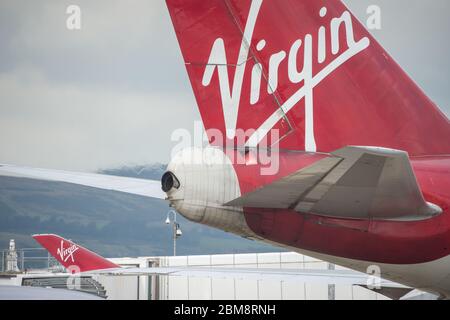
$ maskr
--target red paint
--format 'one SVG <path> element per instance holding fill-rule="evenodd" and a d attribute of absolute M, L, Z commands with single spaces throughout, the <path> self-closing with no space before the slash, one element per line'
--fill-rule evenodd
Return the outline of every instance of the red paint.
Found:
<path fill-rule="evenodd" d="M 353 16 L 354 40 L 358 41 L 366 37 L 371 41 L 369 46 L 340 66 L 314 89 L 314 130 L 318 152 L 328 153 L 350 145 L 384 147 L 406 151 L 410 154 L 414 170 L 426 199 L 444 209 L 442 214 L 432 219 L 422 221 L 404 222 L 334 219 L 284 210 L 245 209 L 245 215 L 251 230 L 265 238 L 282 244 L 341 257 L 377 262 L 407 264 L 431 261 L 450 254 L 450 157 L 429 155 L 450 155 L 450 125 L 448 120 Z M 261 86 L 259 101 L 254 105 L 249 104 L 252 69 L 256 61 L 261 62 L 264 76 L 268 77 L 269 61 L 273 54 L 284 50 L 288 55 L 293 43 L 309 34 L 313 37 L 313 75 L 317 74 L 336 57 L 330 50 L 330 23 L 332 18 L 339 17 L 348 9 L 338 0 L 322 0 L 282 1 L 264 0 L 257 19 L 253 37 L 249 39 L 250 49 L 244 75 L 237 122 L 237 129 L 257 129 L 282 104 L 288 100 L 305 82 L 294 84 L 288 78 L 288 58 L 280 63 L 278 88 L 275 95 L 268 95 L 265 82 Z M 242 31 L 245 27 L 252 2 L 248 0 L 166 0 L 184 58 L 189 76 L 206 129 L 217 129 L 225 133 L 225 126 L 218 72 L 214 72 L 210 85 L 204 87 L 202 80 L 212 47 L 217 38 L 222 38 L 225 46 L 227 63 L 236 64 L 242 40 Z M 280 172 L 272 176 L 261 176 L 259 166 L 235 165 L 242 193 L 246 193 L 290 174 L 326 156 L 283 152 L 280 156 Z M 278 144 L 282 150 L 305 150 L 305 99 L 301 99 L 274 128 L 288 135 Z M 319 26 L 326 26 L 327 59 L 321 65 L 317 59 Z M 340 52 L 348 48 L 344 28 L 340 29 Z M 235 66 L 228 65 L 230 87 L 234 82 Z M 262 52 L 256 49 L 257 43 L 263 39 L 267 42 Z M 329 11 L 323 19 L 318 13 L 324 5 Z M 301 50 L 297 61 L 300 69 L 304 58 Z M 294 130 L 289 131 L 288 121 Z"/>
<path fill-rule="evenodd" d="M 42 246 L 59 262 L 67 269 L 68 269 L 73 273 L 115 268 L 119 268 L 121 267 L 100 256 L 89 250 L 70 241 L 56 235 L 48 234 L 50 235 L 34 235 L 33 238 Z"/>
<path fill-rule="evenodd" d="M 411 158 L 412 164 L 419 183 L 427 201 L 437 204 L 443 209 L 443 213 L 438 216 L 428 220 L 405 222 L 339 219 L 299 213 L 292 210 L 255 209 L 245 208 L 245 214 L 248 225 L 255 233 L 269 240 L 290 246 L 312 251 L 353 259 L 384 263 L 408 264 L 426 262 L 438 259 L 450 254 L 450 157 L 439 157 Z M 280 172 L 276 177 L 259 175 L 260 168 L 256 166 L 248 167 L 244 165 L 236 165 L 235 169 L 238 175 L 242 194 L 255 190 L 257 183 L 264 185 L 274 181 L 281 177 L 286 176 L 303 167 L 311 159 L 311 155 L 301 155 L 289 153 L 281 153 L 281 161 Z"/>
<path fill-rule="evenodd" d="M 348 145 L 379 146 L 408 151 L 411 156 L 424 155 L 448 154 L 450 150 L 450 126 L 448 120 L 355 18 L 353 17 L 354 38 L 356 42 L 366 37 L 370 39 L 369 47 L 356 55 L 339 67 L 314 89 L 314 122 L 317 152 L 331 152 Z M 268 94 L 265 79 L 261 85 L 259 102 L 254 105 L 250 105 L 251 75 L 255 60 L 261 62 L 264 74 L 267 79 L 270 56 L 284 49 L 288 56 L 293 43 L 299 39 L 304 40 L 306 34 L 311 34 L 313 39 L 313 76 L 318 73 L 348 47 L 343 25 L 341 26 L 339 39 L 340 49 L 335 56 L 331 51 L 331 19 L 342 15 L 346 8 L 342 2 L 337 0 L 288 0 L 280 1 L 264 0 L 257 19 L 245 70 L 239 107 L 237 127 L 244 130 L 257 128 L 282 104 L 290 98 L 304 83 L 293 84 L 288 77 L 288 57 L 281 62 L 278 74 L 279 84 L 275 95 Z M 202 80 L 212 47 L 217 38 L 222 38 L 225 46 L 230 86 L 234 84 L 235 67 L 230 65 L 237 63 L 242 39 L 242 31 L 246 24 L 251 4 L 251 0 L 167 0 L 168 6 L 202 118 L 206 129 L 218 129 L 224 134 L 225 128 L 218 74 L 216 69 L 209 86 L 203 86 Z M 287 117 L 294 130 L 280 142 L 280 149 L 304 150 L 305 120 L 305 103 L 303 99 L 287 113 Z M 326 27 L 326 59 L 324 63 L 317 63 L 318 31 L 321 25 Z M 286 121 L 280 120 L 273 129 L 279 129 L 282 135 L 288 133 L 289 127 Z M 298 57 L 298 70 L 302 69 L 304 56 L 301 48 Z M 267 40 L 263 51 L 257 51 L 256 46 L 261 39 Z M 323 19 L 318 13 L 323 6 L 329 10 Z M 209 134 L 214 145 L 218 142 Z"/>

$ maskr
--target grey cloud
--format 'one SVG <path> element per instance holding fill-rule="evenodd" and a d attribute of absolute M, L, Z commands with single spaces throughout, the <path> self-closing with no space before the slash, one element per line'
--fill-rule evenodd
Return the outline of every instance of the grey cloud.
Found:
<path fill-rule="evenodd" d="M 450 19 L 448 19 L 448 13 L 450 9 L 450 2 L 446 0 L 435 0 L 431 1 L 419 0 L 346 0 L 345 2 L 362 22 L 367 20 L 366 8 L 373 4 L 380 5 L 382 16 L 382 29 L 370 31 L 375 37 L 413 79 L 446 114 L 450 117 L 450 94 L 448 87 L 450 76 L 450 43 L 448 35 L 450 28 Z"/>
<path fill-rule="evenodd" d="M 128 90 L 155 91 L 173 91 L 185 87 L 182 81 L 188 79 L 179 71 L 183 65 L 169 17 L 163 1 L 108 1 L 104 0 L 96 1 L 18 1 L 0 3 L 1 16 L 0 29 L 13 31 L 3 34 L 0 70 L 9 71 L 20 65 L 32 65 L 41 69 L 50 82 L 68 82 L 83 86 L 98 85 Z M 69 31 L 66 27 L 66 9 L 69 4 L 78 4 L 82 11 L 82 29 L 78 31 Z"/>
<path fill-rule="evenodd" d="M 157 161 L 167 161 L 171 149 L 170 132 L 186 125 L 186 119 L 192 118 L 194 102 L 183 94 L 175 95 L 164 94 L 103 91 L 96 89 L 85 90 L 72 85 L 54 85 L 47 82 L 37 74 L 20 75 L 0 75 L 0 98 L 2 102 L 0 124 L 0 162 L 76 170 L 92 170 L 120 165 L 126 163 L 151 163 Z"/>

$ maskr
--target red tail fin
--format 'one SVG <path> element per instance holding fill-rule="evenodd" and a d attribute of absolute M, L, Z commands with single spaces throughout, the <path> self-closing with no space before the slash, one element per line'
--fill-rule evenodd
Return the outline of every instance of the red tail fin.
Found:
<path fill-rule="evenodd" d="M 282 1 L 262 0 L 166 0 L 181 48 L 191 82 L 206 129 L 218 129 L 224 139 L 218 139 L 217 130 L 208 130 L 210 141 L 216 143 L 233 140 L 237 145 L 236 130 L 256 130 L 245 143 L 250 146 L 257 145 L 266 135 L 270 144 L 278 142 L 280 148 L 312 151 L 329 152 L 347 145 L 380 146 L 408 151 L 412 155 L 450 153 L 450 126 L 448 120 L 355 18 L 339 0 L 286 0 Z"/>
<path fill-rule="evenodd" d="M 42 246 L 49 251 L 50 254 L 54 257 L 67 269 L 72 273 L 115 268 L 121 267 L 96 254 L 83 247 L 76 244 L 57 235 L 49 234 L 44 234 L 42 235 L 33 235 L 33 238 Z"/>

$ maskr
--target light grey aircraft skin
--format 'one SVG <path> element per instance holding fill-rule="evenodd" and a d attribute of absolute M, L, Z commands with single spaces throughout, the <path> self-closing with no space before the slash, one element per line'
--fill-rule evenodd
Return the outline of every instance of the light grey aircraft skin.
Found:
<path fill-rule="evenodd" d="M 0 286 L 0 300 L 105 300 L 94 295 L 77 291 L 61 289 L 46 288 L 34 287 L 12 286 Z"/>

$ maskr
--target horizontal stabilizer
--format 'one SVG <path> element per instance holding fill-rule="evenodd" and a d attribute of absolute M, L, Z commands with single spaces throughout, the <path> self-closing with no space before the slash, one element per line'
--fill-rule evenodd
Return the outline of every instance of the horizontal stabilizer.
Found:
<path fill-rule="evenodd" d="M 390 149 L 367 147 L 346 147 L 332 153 L 329 157 L 321 160 L 309 167 L 300 170 L 289 176 L 247 194 L 226 204 L 232 206 L 256 208 L 292 209 L 298 212 L 315 214 L 334 217 L 365 219 L 399 219 L 406 220 L 425 219 L 440 213 L 441 209 L 433 204 L 426 202 L 419 187 L 406 152 Z"/>

